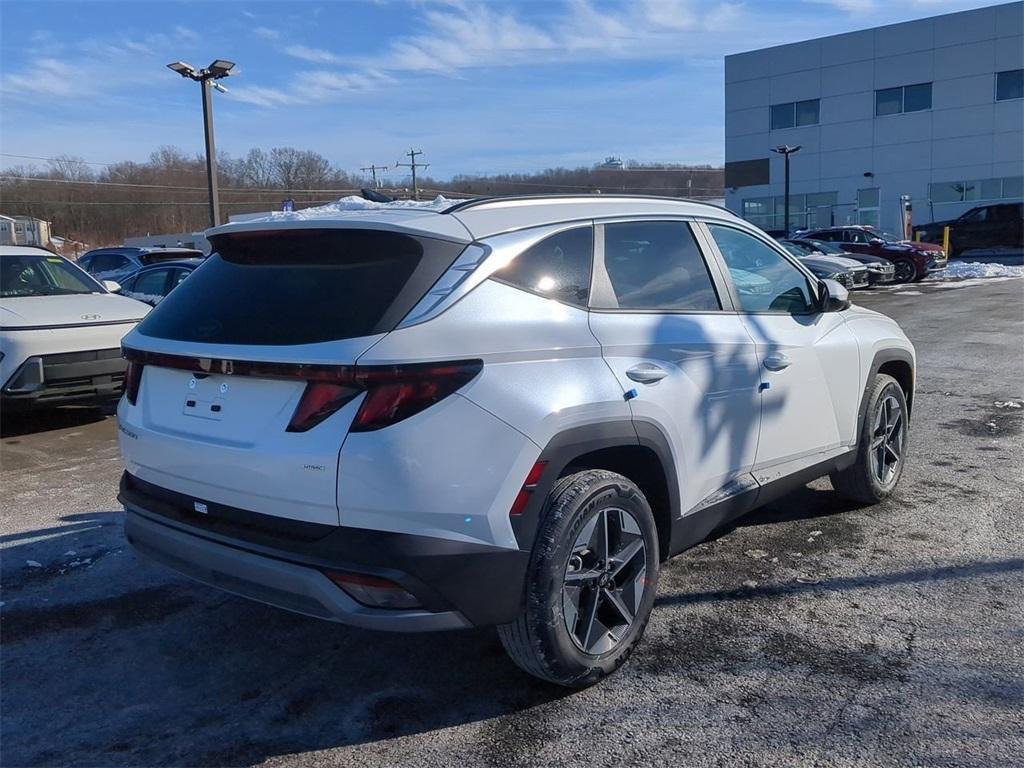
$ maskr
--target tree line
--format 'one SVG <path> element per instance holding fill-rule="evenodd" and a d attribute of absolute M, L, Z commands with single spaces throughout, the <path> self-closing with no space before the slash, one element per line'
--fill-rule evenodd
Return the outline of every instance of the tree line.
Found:
<path fill-rule="evenodd" d="M 198 231 L 208 227 L 206 168 L 203 155 L 188 155 L 176 147 L 164 146 L 152 153 L 148 161 L 95 164 L 67 155 L 46 160 L 44 166 L 25 164 L 10 166 L 0 171 L 0 214 L 27 215 L 51 221 L 53 234 L 94 246 L 116 244 L 131 236 Z M 458 175 L 447 181 L 421 176 L 417 179 L 421 199 L 442 195 L 454 197 L 481 195 L 589 192 L 643 194 L 701 198 L 722 196 L 723 169 L 706 166 L 649 166 L 628 162 L 623 169 L 591 168 L 552 168 L 537 173 L 488 176 Z M 289 147 L 277 147 L 269 150 L 251 149 L 243 158 L 218 153 L 218 178 L 222 216 L 279 209 L 285 199 L 293 199 L 296 209 L 329 202 L 373 185 L 370 179 L 335 167 L 319 153 Z M 398 197 L 410 197 L 409 180 L 404 176 L 399 179 L 384 177 L 380 191 Z"/>

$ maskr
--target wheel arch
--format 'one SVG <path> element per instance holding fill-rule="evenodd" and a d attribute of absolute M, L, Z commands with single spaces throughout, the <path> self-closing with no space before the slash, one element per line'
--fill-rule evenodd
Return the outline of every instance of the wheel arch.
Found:
<path fill-rule="evenodd" d="M 906 399 L 908 412 L 908 421 L 911 419 L 915 385 L 915 376 L 914 357 L 909 350 L 896 347 L 879 350 L 874 356 L 865 383 L 858 414 L 858 437 L 861 432 L 860 428 L 866 415 L 869 395 L 876 375 L 881 374 L 889 375 L 896 379 L 904 393 Z"/>
<path fill-rule="evenodd" d="M 511 520 L 520 550 L 532 549 L 549 494 L 560 479 L 586 469 L 602 469 L 622 474 L 638 486 L 650 504 L 658 531 L 660 560 L 668 559 L 673 521 L 679 516 L 679 488 L 673 455 L 667 438 L 657 425 L 622 419 L 574 427 L 556 434 L 544 448 L 538 460 L 547 462 L 544 473 L 523 513 Z"/>

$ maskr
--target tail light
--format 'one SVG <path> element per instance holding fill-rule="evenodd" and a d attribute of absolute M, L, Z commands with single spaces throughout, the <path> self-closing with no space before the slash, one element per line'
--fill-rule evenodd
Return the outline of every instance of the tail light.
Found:
<path fill-rule="evenodd" d="M 366 395 L 353 421 L 350 431 L 373 431 L 401 421 L 427 408 L 454 393 L 481 372 L 484 363 L 480 359 L 391 366 L 359 366 L 250 361 L 193 357 L 143 351 L 125 347 L 123 352 L 128 360 L 125 389 L 129 402 L 135 404 L 144 365 L 215 374 L 264 378 L 302 380 L 306 386 L 287 427 L 288 432 L 304 432 L 322 422 L 363 391 Z"/>
<path fill-rule="evenodd" d="M 287 427 L 287 432 L 305 432 L 320 423 L 341 408 L 360 392 L 353 387 L 329 382 L 311 381 L 307 385 Z"/>
<path fill-rule="evenodd" d="M 405 419 L 433 405 L 456 391 L 476 376 L 482 368 L 482 360 L 435 364 L 356 368 L 356 381 L 366 389 L 367 394 L 352 424 L 351 431 L 360 432 L 377 430 Z"/>
<path fill-rule="evenodd" d="M 132 405 L 136 404 L 142 376 L 144 365 L 140 362 L 133 360 L 128 360 L 124 382 L 124 389 L 127 400 Z"/>

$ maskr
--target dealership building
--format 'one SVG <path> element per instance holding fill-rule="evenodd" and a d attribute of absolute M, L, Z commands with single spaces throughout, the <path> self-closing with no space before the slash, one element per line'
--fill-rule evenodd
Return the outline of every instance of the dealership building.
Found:
<path fill-rule="evenodd" d="M 790 228 L 861 223 L 899 232 L 909 207 L 914 224 L 949 219 L 985 203 L 1022 200 L 1024 176 L 1024 2 L 1016 2 L 732 55 L 725 58 L 726 206 L 764 229 L 784 229 L 784 156 L 772 149 L 800 146 L 791 156 Z"/>

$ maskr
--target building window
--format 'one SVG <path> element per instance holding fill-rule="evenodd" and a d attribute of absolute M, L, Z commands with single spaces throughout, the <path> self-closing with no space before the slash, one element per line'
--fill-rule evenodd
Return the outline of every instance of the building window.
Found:
<path fill-rule="evenodd" d="M 927 83 L 876 90 L 875 116 L 882 116 L 929 110 L 932 106 L 932 83 Z"/>
<path fill-rule="evenodd" d="M 962 180 L 933 183 L 929 184 L 929 201 L 933 203 L 953 203 L 983 200 L 1017 199 L 1021 198 L 1024 185 L 1024 177 L 1018 176 L 976 180 Z"/>
<path fill-rule="evenodd" d="M 1024 69 L 1017 69 L 1015 70 L 1004 71 L 996 74 L 996 101 L 1000 101 L 1024 98 Z"/>
<path fill-rule="evenodd" d="M 771 105 L 771 130 L 791 128 L 818 124 L 820 113 L 820 99 L 808 100 Z"/>
<path fill-rule="evenodd" d="M 880 192 L 879 188 L 865 188 L 857 191 L 857 223 L 862 225 L 871 226 L 877 228 L 879 224 L 880 198 Z"/>
<path fill-rule="evenodd" d="M 831 223 L 831 214 L 838 201 L 838 192 L 820 192 L 822 193 L 794 194 L 790 195 L 790 223 L 792 229 L 800 229 L 818 226 L 825 226 Z M 742 201 L 742 218 L 766 230 L 785 230 L 785 200 L 783 195 L 756 198 L 749 198 Z"/>

